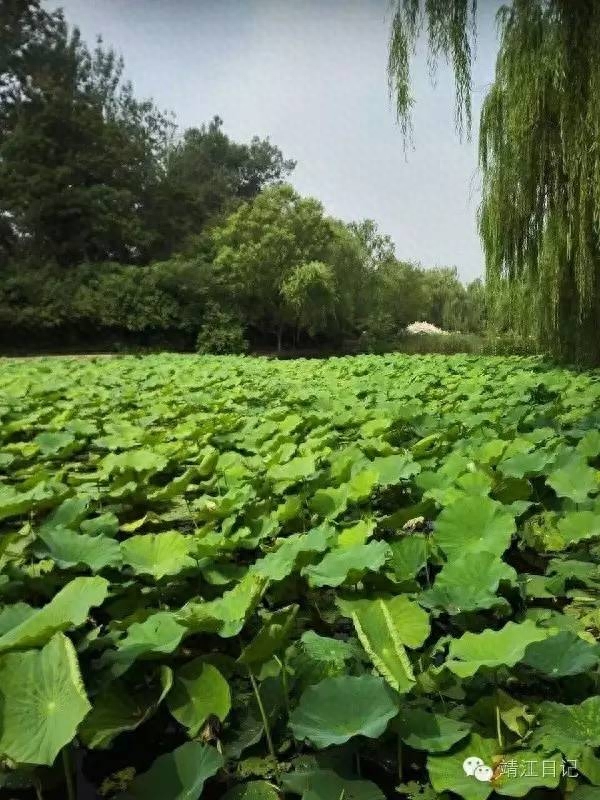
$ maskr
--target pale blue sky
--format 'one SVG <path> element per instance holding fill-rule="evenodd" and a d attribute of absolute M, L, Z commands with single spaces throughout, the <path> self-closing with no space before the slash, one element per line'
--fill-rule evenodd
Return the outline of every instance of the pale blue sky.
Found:
<path fill-rule="evenodd" d="M 140 97 L 152 96 L 159 107 L 173 111 L 181 127 L 197 126 L 218 114 L 224 119 L 225 129 L 234 139 L 247 140 L 254 134 L 268 137 L 298 163 L 292 182 L 301 193 L 318 197 L 329 213 L 347 220 L 371 217 L 395 240 L 399 257 L 421 262 L 425 266 L 456 265 L 465 281 L 483 273 L 483 258 L 475 221 L 480 195 L 480 179 L 477 169 L 477 121 L 481 101 L 493 75 L 497 43 L 494 16 L 500 0 L 480 0 L 477 56 L 474 68 L 474 131 L 472 141 L 460 142 L 454 128 L 454 98 L 451 71 L 441 63 L 435 87 L 431 85 L 425 57 L 421 52 L 414 65 L 413 78 L 417 102 L 414 111 L 414 149 L 404 152 L 402 138 L 387 90 L 386 64 L 390 17 L 390 0 L 138 0 L 48 0 L 47 7 L 63 6 L 68 22 L 78 25 L 89 44 L 97 34 L 124 56 L 127 74 Z"/>

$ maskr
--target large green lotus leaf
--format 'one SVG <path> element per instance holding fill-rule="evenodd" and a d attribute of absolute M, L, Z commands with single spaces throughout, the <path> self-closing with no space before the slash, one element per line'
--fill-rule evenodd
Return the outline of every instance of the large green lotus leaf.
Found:
<path fill-rule="evenodd" d="M 325 552 L 334 535 L 334 530 L 325 524 L 304 534 L 294 534 L 283 540 L 277 549 L 255 562 L 253 570 L 260 575 L 273 581 L 278 581 L 282 580 L 292 573 L 306 564 L 312 554 Z"/>
<path fill-rule="evenodd" d="M 450 791 L 467 800 L 485 800 L 492 792 L 509 797 L 523 797 L 536 787 L 555 788 L 561 779 L 561 761 L 557 753 L 549 756 L 542 753 L 525 750 L 518 751 L 505 755 L 501 752 L 495 739 L 485 739 L 473 733 L 464 743 L 450 753 L 428 756 L 427 767 L 432 786 L 438 793 Z M 505 772 L 492 781 L 480 781 L 474 776 L 466 774 L 463 765 L 466 759 L 475 757 L 482 759 L 485 765 L 493 768 L 502 760 L 506 765 Z M 553 762 L 553 770 L 546 766 L 547 774 L 543 774 L 543 762 Z M 528 764 L 534 765 L 528 768 Z"/>
<path fill-rule="evenodd" d="M 128 564 L 133 570 L 136 575 L 152 575 L 158 581 L 166 575 L 176 575 L 183 570 L 196 566 L 196 561 L 189 555 L 194 543 L 193 537 L 185 536 L 177 531 L 165 531 L 161 533 L 148 533 L 137 536 L 133 536 L 122 543 L 121 550 L 124 564 Z"/>
<path fill-rule="evenodd" d="M 299 740 L 307 739 L 316 747 L 320 749 L 333 745 L 341 744 L 358 735 L 376 738 L 383 734 L 388 722 L 397 714 L 398 710 L 393 692 L 381 678 L 368 675 L 358 677 L 344 676 L 328 678 L 309 688 L 303 693 L 297 707 L 290 716 L 290 725 L 295 737 Z"/>
<path fill-rule="evenodd" d="M 341 548 L 347 548 L 364 544 L 369 540 L 375 531 L 377 523 L 373 520 L 361 519 L 355 524 L 340 531 L 338 535 L 336 545 Z"/>
<path fill-rule="evenodd" d="M 327 662 L 332 661 L 344 666 L 347 661 L 362 653 L 358 645 L 355 640 L 348 640 L 322 636 L 311 630 L 306 630 L 298 640 L 302 650 L 311 660 Z"/>
<path fill-rule="evenodd" d="M 330 454 L 329 458 L 330 466 L 329 472 L 334 484 L 346 483 L 350 478 L 353 470 L 356 471 L 357 465 L 368 466 L 369 462 L 361 449 L 355 446 L 344 447 Z"/>
<path fill-rule="evenodd" d="M 568 765 L 578 773 L 582 775 L 596 787 L 600 786 L 600 759 L 596 754 L 594 748 L 588 746 L 584 747 L 580 756 L 577 760 L 575 764 Z"/>
<path fill-rule="evenodd" d="M 584 503 L 588 498 L 589 494 L 597 492 L 600 488 L 600 473 L 588 466 L 585 458 L 575 454 L 567 463 L 551 472 L 548 476 L 546 482 L 555 491 L 558 496 L 567 498 L 576 503 Z"/>
<path fill-rule="evenodd" d="M 263 780 L 255 780 L 234 786 L 223 795 L 222 800 L 280 800 L 280 795 L 275 785 Z M 339 796 L 335 800 L 339 800 Z"/>
<path fill-rule="evenodd" d="M 378 616 L 383 603 L 392 621 L 400 642 L 411 649 L 415 649 L 423 645 L 430 632 L 429 615 L 417 603 L 412 601 L 406 595 L 398 595 L 394 597 L 377 598 L 372 600 L 345 598 L 338 598 L 336 602 L 342 614 L 351 618 L 356 613 L 360 614 L 361 618 L 366 619 L 372 610 Z"/>
<path fill-rule="evenodd" d="M 219 459 L 219 451 L 211 445 L 207 445 L 198 455 L 199 461 L 195 466 L 195 470 L 200 477 L 205 478 L 211 476 L 214 472 Z"/>
<path fill-rule="evenodd" d="M 346 510 L 349 501 L 348 490 L 348 486 L 345 484 L 339 487 L 331 487 L 318 489 L 310 500 L 309 504 L 312 511 L 319 515 L 322 519 L 331 520 L 335 519 Z"/>
<path fill-rule="evenodd" d="M 239 633 L 248 618 L 260 601 L 267 586 L 267 581 L 264 577 L 248 571 L 238 584 L 232 589 L 224 593 L 222 597 L 206 602 L 192 601 L 184 606 L 177 615 L 178 620 L 189 629 L 191 633 L 210 632 L 218 633 L 223 638 L 235 636 Z"/>
<path fill-rule="evenodd" d="M 384 795 L 378 787 L 371 781 L 343 778 L 333 770 L 315 767 L 304 769 L 298 769 L 286 774 L 282 778 L 283 786 L 287 791 L 301 796 L 302 800 L 354 800 L 384 800 Z"/>
<path fill-rule="evenodd" d="M 137 659 L 155 656 L 159 654 L 168 654 L 176 650 L 186 632 L 186 628 L 178 622 L 176 614 L 169 612 L 158 612 L 148 617 L 144 622 L 134 623 L 127 628 L 126 635 L 118 642 L 117 649 L 105 651 L 99 661 L 100 665 L 109 665 L 112 677 L 117 677 L 125 673 Z"/>
<path fill-rule="evenodd" d="M 186 664 L 176 672 L 174 686 L 168 698 L 167 703 L 171 714 L 183 725 L 188 729 L 188 733 L 191 738 L 196 736 L 210 715 L 214 715 L 222 721 L 226 718 L 231 708 L 231 693 L 228 683 L 216 667 L 198 658 Z"/>
<path fill-rule="evenodd" d="M 51 455 L 66 454 L 66 452 L 72 450 L 71 445 L 75 444 L 75 438 L 71 433 L 58 431 L 59 432 L 44 432 L 37 435 L 34 440 L 39 447 L 42 454 L 46 456 Z"/>
<path fill-rule="evenodd" d="M 576 760 L 587 746 L 594 747 L 600 746 L 600 696 L 596 695 L 587 699 L 578 705 L 568 705 L 547 701 L 543 702 L 538 708 L 538 720 L 539 726 L 534 733 L 532 741 L 534 745 L 543 747 L 547 749 L 559 749 L 567 759 Z"/>
<path fill-rule="evenodd" d="M 5 606 L 0 610 L 0 637 L 13 628 L 19 625 L 38 610 L 22 602 L 18 602 L 13 604 Z"/>
<path fill-rule="evenodd" d="M 369 499 L 378 482 L 378 473 L 372 469 L 366 469 L 356 473 L 346 485 L 348 501 L 352 503 L 362 503 Z"/>
<path fill-rule="evenodd" d="M 580 674 L 591 671 L 597 667 L 600 660 L 600 646 L 585 641 L 571 631 L 560 631 L 556 635 L 528 646 L 522 662 L 548 677 L 556 678 Z"/>
<path fill-rule="evenodd" d="M 505 511 L 500 504 L 486 497 L 466 495 L 442 510 L 436 521 L 433 539 L 449 559 L 465 555 L 486 552 L 501 556 L 510 544 L 511 537 L 516 528 L 513 516 Z"/>
<path fill-rule="evenodd" d="M 427 564 L 429 549 L 427 540 L 425 536 L 413 535 L 409 535 L 401 539 L 390 543 L 391 557 L 389 563 L 393 570 L 395 578 L 398 582 L 402 582 L 414 579 Z"/>
<path fill-rule="evenodd" d="M 540 449 L 528 452 L 524 452 L 516 454 L 500 462 L 497 467 L 504 475 L 515 478 L 522 478 L 526 476 L 537 475 L 543 473 L 546 467 L 553 459 L 552 451 L 548 451 Z"/>
<path fill-rule="evenodd" d="M 122 418 L 111 421 L 107 419 L 103 422 L 103 426 L 104 435 L 95 439 L 94 444 L 101 449 L 106 449 L 116 451 L 136 448 L 146 437 L 146 431 L 141 427 Z"/>
<path fill-rule="evenodd" d="M 579 784 L 570 795 L 569 800 L 600 800 L 600 786 L 592 786 Z"/>
<path fill-rule="evenodd" d="M 494 498 L 512 510 L 517 508 L 519 512 L 514 515 L 519 516 L 531 505 L 530 500 L 532 492 L 532 484 L 526 479 L 519 479 L 508 477 L 501 478 L 497 472 L 497 479 L 494 488 Z"/>
<path fill-rule="evenodd" d="M 523 660 L 527 647 L 552 635 L 553 631 L 549 629 L 538 628 L 532 620 L 526 620 L 521 623 L 508 622 L 501 630 L 487 629 L 480 633 L 466 632 L 461 638 L 451 640 L 448 659 L 444 665 L 461 678 L 472 677 L 480 668 L 495 668 L 501 666 L 513 666 Z"/>
<path fill-rule="evenodd" d="M 382 599 L 355 604 L 352 614 L 352 618 L 358 637 L 366 652 L 381 675 L 400 693 L 406 693 L 415 685 L 415 679 L 411 663 L 406 653 L 401 637 L 400 626 L 391 611 L 390 604 Z M 416 612 L 422 614 L 422 610 L 415 606 Z"/>
<path fill-rule="evenodd" d="M 117 566 L 121 561 L 121 552 L 119 543 L 113 539 L 100 535 L 88 535 L 70 530 L 72 529 L 58 526 L 41 531 L 39 537 L 46 546 L 50 558 L 63 568 L 68 568 L 83 564 L 89 567 L 92 572 L 98 572 L 108 566 Z"/>
<path fill-rule="evenodd" d="M 457 479 L 457 487 L 469 494 L 483 496 L 487 496 L 490 492 L 493 486 L 493 480 L 488 474 L 482 471 L 476 471 L 466 473 Z"/>
<path fill-rule="evenodd" d="M 592 562 L 583 561 L 567 558 L 555 558 L 550 560 L 547 569 L 547 576 L 543 584 L 549 592 L 556 597 L 565 595 L 568 587 L 578 586 L 596 587 L 600 581 L 600 566 Z"/>
<path fill-rule="evenodd" d="M 98 536 L 100 535 L 112 538 L 115 537 L 119 529 L 119 521 L 117 516 L 111 512 L 107 512 L 96 517 L 84 520 L 80 523 L 80 528 L 83 533 L 92 536 Z"/>
<path fill-rule="evenodd" d="M 494 783 L 495 792 L 501 796 L 514 797 L 524 797 L 537 787 L 542 787 L 553 789 L 557 787 L 561 780 L 563 765 L 562 757 L 557 752 L 547 753 L 529 750 L 519 750 L 504 756 L 504 771 Z"/>
<path fill-rule="evenodd" d="M 493 553 L 482 552 L 477 554 L 471 554 L 455 558 L 446 564 L 436 578 L 432 589 L 423 593 L 419 599 L 425 606 L 443 608 L 452 615 L 483 609 L 488 609 L 498 605 L 504 601 L 496 595 L 500 582 L 505 581 L 512 585 L 516 585 L 517 577 L 515 570 Z"/>
<path fill-rule="evenodd" d="M 557 523 L 557 528 L 560 535 L 563 538 L 565 547 L 569 547 L 583 541 L 600 537 L 600 513 L 591 511 L 575 511 L 571 512 L 567 512 L 564 517 L 560 518 Z"/>
<path fill-rule="evenodd" d="M 600 453 L 600 430 L 594 429 L 586 432 L 577 444 L 576 451 L 587 458 L 596 458 Z"/>
<path fill-rule="evenodd" d="M 284 497 L 283 502 L 279 504 L 275 513 L 277 520 L 281 523 L 286 523 L 299 518 L 302 516 L 302 496 L 299 494 L 292 494 Z"/>
<path fill-rule="evenodd" d="M 348 548 L 341 548 L 331 551 L 317 564 L 304 567 L 301 574 L 307 577 L 309 584 L 314 587 L 327 586 L 338 586 L 345 582 L 356 583 L 367 571 L 378 572 L 383 566 L 390 553 L 388 545 L 382 541 L 374 541 L 367 544 Z"/>
<path fill-rule="evenodd" d="M 373 460 L 372 464 L 372 468 L 378 475 L 378 485 L 384 488 L 400 483 L 401 481 L 409 479 L 420 472 L 421 466 L 413 460 L 410 454 L 401 453 L 393 455 L 378 457 Z"/>
<path fill-rule="evenodd" d="M 275 482 L 290 485 L 302 481 L 307 480 L 315 474 L 316 470 L 315 460 L 313 456 L 301 456 L 293 458 L 285 464 L 279 464 L 272 467 L 267 471 L 267 477 Z"/>
<path fill-rule="evenodd" d="M 163 469 L 167 466 L 168 460 L 163 454 L 148 449 L 140 448 L 138 449 L 133 449 L 118 453 L 110 453 L 101 460 L 99 468 L 100 474 L 104 476 L 108 476 L 114 473 L 118 473 L 131 472 L 140 474 L 157 472 Z"/>
<path fill-rule="evenodd" d="M 462 739 L 469 735 L 472 726 L 467 722 L 462 722 L 444 716 L 419 709 L 406 708 L 401 710 L 398 722 L 398 732 L 401 739 L 412 748 L 434 753 L 446 751 Z"/>
<path fill-rule="evenodd" d="M 245 646 L 238 660 L 242 664 L 252 668 L 256 668 L 267 661 L 276 653 L 282 649 L 292 632 L 299 606 L 295 604 L 276 611 L 269 615 L 264 621 L 261 629 L 249 644 Z"/>
<path fill-rule="evenodd" d="M 4 485 L 0 486 L 0 520 L 10 517 L 22 515 L 34 510 L 50 507 L 58 502 L 66 491 L 66 487 L 61 484 L 49 482 L 42 480 L 29 490 L 21 492 L 10 486 Z"/>
<path fill-rule="evenodd" d="M 135 730 L 153 715 L 172 687 L 173 682 L 172 671 L 165 666 L 160 669 L 160 684 L 155 690 L 149 689 L 133 692 L 117 680 L 112 682 L 95 697 L 92 709 L 79 727 L 78 736 L 85 745 L 92 749 L 101 749 L 108 748 L 115 737 L 124 732 Z"/>
<path fill-rule="evenodd" d="M 54 510 L 41 527 L 42 531 L 55 527 L 64 527 L 76 529 L 80 523 L 85 518 L 89 505 L 89 497 L 76 495 L 65 500 Z"/>
<path fill-rule="evenodd" d="M 299 686 L 303 688 L 319 682 L 325 678 L 349 673 L 348 662 L 362 660 L 364 653 L 358 642 L 354 639 L 349 641 L 321 636 L 310 630 L 304 633 L 295 647 L 290 662 Z"/>
<path fill-rule="evenodd" d="M 90 709 L 80 673 L 75 650 L 70 640 L 61 633 L 57 633 L 42 650 L 32 650 L 20 653 L 10 653 L 0 657 L 0 753 L 16 762 L 45 765 L 51 765 L 62 748 L 74 738 L 77 728 Z"/>
<path fill-rule="evenodd" d="M 364 438 L 374 438 L 388 430 L 392 423 L 391 419 L 383 417 L 375 417 L 362 424 L 360 428 L 360 432 Z"/>
<path fill-rule="evenodd" d="M 193 537 L 184 535 L 176 531 L 168 531 L 155 534 L 148 534 L 132 536 L 121 544 L 121 550 L 124 564 L 131 566 L 135 574 L 146 574 L 151 575 L 158 580 L 167 575 L 175 575 L 188 568 L 196 566 L 195 560 L 189 555 L 193 545 Z"/>
<path fill-rule="evenodd" d="M 108 581 L 100 577 L 78 577 L 69 582 L 46 606 L 37 610 L 18 625 L 0 637 L 0 653 L 18 649 L 23 649 L 40 646 L 47 642 L 54 634 L 84 624 L 92 607 L 100 606 L 106 598 L 109 586 Z"/>
<path fill-rule="evenodd" d="M 188 800 L 197 800 L 201 797 L 206 780 L 214 775 L 224 764 L 223 756 L 213 747 L 195 742 L 187 742 L 171 752 L 157 758 L 147 772 L 135 778 L 128 790 L 128 794 L 137 800 Z"/>

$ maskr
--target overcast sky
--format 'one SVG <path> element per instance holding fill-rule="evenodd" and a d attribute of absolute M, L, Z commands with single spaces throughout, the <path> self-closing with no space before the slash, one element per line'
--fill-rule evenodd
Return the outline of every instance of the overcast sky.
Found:
<path fill-rule="evenodd" d="M 424 266 L 456 265 L 465 281 L 483 274 L 483 259 L 475 221 L 480 194 L 476 128 L 481 100 L 492 79 L 497 45 L 494 15 L 500 0 L 480 1 L 477 57 L 474 69 L 474 133 L 472 141 L 460 142 L 454 128 L 454 98 L 451 71 L 442 63 L 432 87 L 424 54 L 418 55 L 412 74 L 417 103 L 414 112 L 414 149 L 404 152 L 402 138 L 387 90 L 386 64 L 390 17 L 390 0 L 136 0 L 48 0 L 47 7 L 63 6 L 68 22 L 78 25 L 89 44 L 99 34 L 125 58 L 126 72 L 140 98 L 151 96 L 160 108 L 173 111 L 181 128 L 200 125 L 218 114 L 223 118 L 226 132 L 242 142 L 254 135 L 267 136 L 298 164 L 291 181 L 301 193 L 318 197 L 329 213 L 348 221 L 371 217 L 396 241 L 398 257 L 421 262 Z"/>

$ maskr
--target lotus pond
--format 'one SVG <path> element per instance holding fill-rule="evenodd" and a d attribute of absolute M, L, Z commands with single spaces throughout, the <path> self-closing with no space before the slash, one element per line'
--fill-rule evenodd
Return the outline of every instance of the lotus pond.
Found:
<path fill-rule="evenodd" d="M 600 375 L 570 372 L 528 358 L 369 356 L 309 361 L 158 355 L 146 357 L 0 360 L 0 796 L 44 800 L 103 797 L 136 800 L 240 799 L 369 800 L 398 796 L 429 800 L 441 795 L 483 800 L 491 796 L 597 800 L 600 796 L 600 646 Z"/>

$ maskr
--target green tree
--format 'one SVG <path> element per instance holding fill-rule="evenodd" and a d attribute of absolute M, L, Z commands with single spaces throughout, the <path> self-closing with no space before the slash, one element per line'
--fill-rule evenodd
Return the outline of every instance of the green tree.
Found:
<path fill-rule="evenodd" d="M 154 234 L 152 254 L 159 257 L 194 246 L 195 237 L 210 222 L 234 210 L 241 201 L 253 198 L 266 186 L 280 182 L 294 170 L 295 162 L 284 158 L 280 150 L 267 139 L 253 138 L 249 144 L 236 143 L 224 132 L 222 119 L 216 115 L 209 124 L 185 130 L 181 139 L 171 144 L 164 165 L 164 175 L 152 195 L 147 208 L 147 225 Z"/>
<path fill-rule="evenodd" d="M 355 234 L 365 251 L 366 257 L 365 262 L 365 266 L 368 271 L 372 272 L 378 269 L 384 264 L 391 262 L 396 259 L 395 246 L 393 241 L 389 235 L 380 233 L 376 222 L 370 219 L 366 219 L 359 222 L 352 222 L 348 226 L 351 232 Z"/>
<path fill-rule="evenodd" d="M 150 103 L 135 100 L 131 86 L 123 80 L 123 63 L 111 52 L 99 46 L 91 53 L 81 40 L 77 28 L 70 32 L 60 12 L 55 12 L 47 25 L 47 16 L 36 15 L 19 29 L 26 40 L 18 57 L 9 60 L 10 76 L 6 78 L 0 101 L 0 117 L 3 123 L 0 145 L 0 215 L 9 221 L 24 253 L 35 259 L 53 259 L 62 264 L 104 260 L 137 261 L 144 253 L 147 235 L 143 225 L 144 200 L 160 178 L 160 160 L 166 144 L 170 124 Z"/>
<path fill-rule="evenodd" d="M 545 348 L 561 359 L 600 362 L 600 341 L 595 332 L 600 303 L 600 152 L 594 144 L 600 137 L 600 4 L 593 0 L 513 0 L 499 12 L 500 45 L 494 82 L 484 102 L 480 124 L 480 161 L 483 173 L 483 199 L 480 212 L 480 230 L 485 250 L 487 275 L 492 288 L 501 286 L 503 278 L 520 287 L 526 286 L 530 300 L 521 321 Z M 409 62 L 412 46 L 426 20 L 431 53 L 450 57 L 456 77 L 458 123 L 470 121 L 470 67 L 477 7 L 466 0 L 397 0 L 393 21 L 389 61 L 390 81 L 402 122 L 406 130 L 411 103 Z"/>
<path fill-rule="evenodd" d="M 300 266 L 316 261 L 328 263 L 335 237 L 334 225 L 324 214 L 321 204 L 312 198 L 302 198 L 288 185 L 267 188 L 252 202 L 245 203 L 228 218 L 223 226 L 214 228 L 213 239 L 216 247 L 215 268 L 217 280 L 228 287 L 232 301 L 238 303 L 242 315 L 257 331 L 275 336 L 278 351 L 281 347 L 286 328 L 294 326 L 297 320 L 282 289 L 291 276 Z"/>
<path fill-rule="evenodd" d="M 465 322 L 461 330 L 474 333 L 483 333 L 487 326 L 488 313 L 487 304 L 487 293 L 485 284 L 481 279 L 477 279 L 467 284 L 466 289 L 465 298 L 466 302 L 465 315 Z"/>
<path fill-rule="evenodd" d="M 296 331 L 304 330 L 312 337 L 326 330 L 331 320 L 335 317 L 337 298 L 337 284 L 334 272 L 331 266 L 322 262 L 312 261 L 299 266 L 287 276 L 282 285 L 282 294 L 296 322 Z"/>
<path fill-rule="evenodd" d="M 457 268 L 442 268 L 423 269 L 422 278 L 426 297 L 425 320 L 447 330 L 461 330 L 463 326 L 465 299 L 465 289 L 459 279 Z"/>
<path fill-rule="evenodd" d="M 115 261 L 142 264 L 193 249 L 207 224 L 229 213 L 243 201 L 255 197 L 265 186 L 282 181 L 295 167 L 270 140 L 254 137 L 248 145 L 234 142 L 223 131 L 221 118 L 215 117 L 209 125 L 185 131 L 181 140 L 174 140 L 172 122 L 149 101 L 138 101 L 124 75 L 123 61 L 99 43 L 93 52 L 85 46 L 77 29 L 69 29 L 61 12 L 41 11 L 39 3 L 10 0 L 0 33 L 0 255 L 6 258 L 20 250 L 21 257 L 36 262 L 49 259 L 68 266 L 83 262 Z"/>
<path fill-rule="evenodd" d="M 398 337 L 404 328 L 413 321 L 419 320 L 426 315 L 427 295 L 423 278 L 423 270 L 409 263 L 394 259 L 383 262 L 371 278 L 368 314 L 365 321 L 364 330 L 369 337 L 378 340 L 392 340 Z"/>

